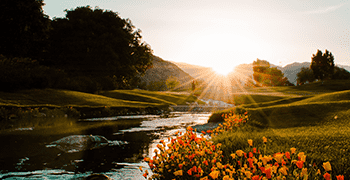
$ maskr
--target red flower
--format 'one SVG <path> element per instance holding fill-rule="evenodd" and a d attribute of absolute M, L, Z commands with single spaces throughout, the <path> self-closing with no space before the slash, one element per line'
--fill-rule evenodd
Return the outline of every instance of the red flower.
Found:
<path fill-rule="evenodd" d="M 204 164 L 208 166 L 208 161 L 206 160 L 202 162 L 204 163 L 202 164 Z"/>
<path fill-rule="evenodd" d="M 256 153 L 256 148 L 253 148 L 253 153 Z"/>
<path fill-rule="evenodd" d="M 344 180 L 344 176 L 342 175 L 338 175 L 337 177 L 336 175 L 337 180 Z"/>
<path fill-rule="evenodd" d="M 296 162 L 297 167 L 300 169 L 304 168 L 303 167 L 303 163 L 305 162 L 299 160 L 299 161 Z"/>
<path fill-rule="evenodd" d="M 323 175 L 326 180 L 330 180 L 331 175 L 328 173 L 326 173 Z"/>
<path fill-rule="evenodd" d="M 253 153 L 251 152 L 249 152 L 249 158 L 253 157 Z"/>
<path fill-rule="evenodd" d="M 254 159 L 250 158 L 248 158 L 249 167 L 252 168 L 253 166 Z"/>
<path fill-rule="evenodd" d="M 290 156 L 290 152 L 286 152 L 285 155 L 287 158 L 287 159 L 291 159 Z"/>
<path fill-rule="evenodd" d="M 259 175 L 256 175 L 252 177 L 252 180 L 261 180 L 263 176 L 259 177 Z"/>
<path fill-rule="evenodd" d="M 271 177 L 271 168 L 266 168 L 268 169 L 265 169 L 266 178 L 270 179 Z"/>
<path fill-rule="evenodd" d="M 190 169 L 186 172 L 190 175 L 192 175 L 192 169 Z"/>

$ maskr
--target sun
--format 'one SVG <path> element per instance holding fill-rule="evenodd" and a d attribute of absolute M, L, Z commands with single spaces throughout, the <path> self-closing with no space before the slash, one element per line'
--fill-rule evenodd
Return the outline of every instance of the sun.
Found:
<path fill-rule="evenodd" d="M 234 71 L 234 68 L 233 67 L 226 64 L 226 65 L 224 64 L 220 65 L 222 64 L 217 64 L 219 65 L 212 66 L 213 71 L 216 71 L 214 72 L 220 75 L 226 76 L 230 73 Z"/>

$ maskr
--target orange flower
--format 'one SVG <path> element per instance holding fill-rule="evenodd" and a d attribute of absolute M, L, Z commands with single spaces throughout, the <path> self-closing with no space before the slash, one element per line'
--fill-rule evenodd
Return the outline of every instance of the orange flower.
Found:
<path fill-rule="evenodd" d="M 249 146 L 253 146 L 253 140 L 252 139 L 248 139 L 248 142 Z"/>
<path fill-rule="evenodd" d="M 338 175 L 337 177 L 336 175 L 337 180 L 344 180 L 344 176 L 342 175 Z"/>
<path fill-rule="evenodd" d="M 147 173 L 145 173 L 142 175 L 146 178 L 147 177 Z"/>
<path fill-rule="evenodd" d="M 193 128 L 190 126 L 188 126 L 187 129 L 189 131 L 193 131 Z"/>
<path fill-rule="evenodd" d="M 326 180 L 331 180 L 331 175 L 328 173 L 326 173 L 323 175 Z"/>
<path fill-rule="evenodd" d="M 323 162 L 323 166 L 326 171 L 331 171 L 332 169 L 331 168 L 331 164 L 328 162 L 324 163 Z"/>

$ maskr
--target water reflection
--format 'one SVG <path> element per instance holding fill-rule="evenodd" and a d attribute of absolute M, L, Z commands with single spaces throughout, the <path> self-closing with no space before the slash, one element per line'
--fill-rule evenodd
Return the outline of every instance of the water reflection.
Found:
<path fill-rule="evenodd" d="M 153 150 L 160 139 L 164 139 L 174 134 L 178 130 L 184 131 L 184 128 L 189 125 L 202 124 L 206 123 L 211 114 L 181 114 L 171 118 L 150 117 L 144 118 L 130 119 L 118 119 L 105 123 L 101 120 L 95 121 L 90 120 L 88 121 L 79 122 L 79 126 L 89 127 L 81 131 L 68 134 L 50 134 L 49 132 L 39 133 L 35 130 L 28 132 L 19 131 L 18 133 L 6 134 L 0 134 L 0 141 L 4 144 L 0 148 L 0 179 L 13 177 L 25 179 L 35 176 L 37 178 L 55 179 L 60 178 L 67 179 L 83 177 L 93 173 L 103 173 L 114 179 L 122 179 L 127 177 L 130 179 L 139 179 L 142 175 L 137 168 L 142 165 L 145 169 L 149 168 L 147 164 L 143 162 L 143 158 L 152 154 Z M 56 148 L 49 148 L 45 147 L 52 142 L 71 135 L 91 135 L 103 136 L 110 141 L 125 141 L 129 143 L 120 146 L 113 144 L 107 145 L 100 148 L 68 153 L 62 151 Z"/>

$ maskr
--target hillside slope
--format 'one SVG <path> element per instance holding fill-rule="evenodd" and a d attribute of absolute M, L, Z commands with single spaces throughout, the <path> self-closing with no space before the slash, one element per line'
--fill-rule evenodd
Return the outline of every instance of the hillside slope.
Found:
<path fill-rule="evenodd" d="M 187 82 L 187 86 L 190 87 L 190 82 L 192 82 L 193 78 L 189 74 L 185 72 L 180 68 L 176 65 L 168 61 L 166 61 L 157 56 L 153 56 L 153 66 L 152 68 L 147 70 L 145 75 L 141 77 L 141 83 L 142 83 L 144 87 L 150 86 L 152 82 L 156 82 L 160 83 L 164 86 L 167 79 L 171 76 L 176 77 L 180 83 L 181 85 L 185 85 Z M 165 90 L 166 88 L 165 86 L 164 89 L 158 89 L 161 90 Z"/>

